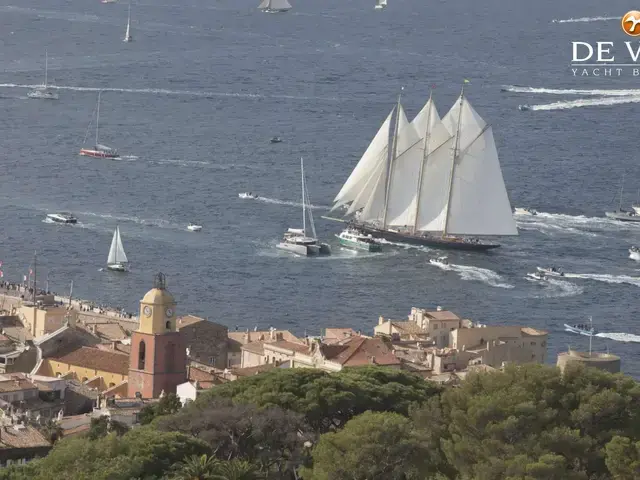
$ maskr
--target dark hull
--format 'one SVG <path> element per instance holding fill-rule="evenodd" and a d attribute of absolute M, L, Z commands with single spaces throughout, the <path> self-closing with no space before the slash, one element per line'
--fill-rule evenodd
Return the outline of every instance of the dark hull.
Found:
<path fill-rule="evenodd" d="M 414 245 L 423 246 L 452 250 L 475 251 L 486 251 L 500 247 L 499 244 L 480 243 L 464 242 L 456 239 L 422 235 L 413 235 L 409 233 L 403 233 L 386 230 L 382 230 L 365 225 L 358 224 L 357 228 L 371 235 L 375 238 L 382 238 L 388 241 Z"/>

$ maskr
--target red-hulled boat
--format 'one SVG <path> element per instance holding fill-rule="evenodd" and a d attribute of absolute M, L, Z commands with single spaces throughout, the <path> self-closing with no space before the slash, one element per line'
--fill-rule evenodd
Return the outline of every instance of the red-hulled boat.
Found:
<path fill-rule="evenodd" d="M 98 158 L 119 158 L 119 154 L 117 150 L 103 145 L 97 145 L 92 148 L 81 148 L 79 154 L 83 156 L 88 156 Z"/>

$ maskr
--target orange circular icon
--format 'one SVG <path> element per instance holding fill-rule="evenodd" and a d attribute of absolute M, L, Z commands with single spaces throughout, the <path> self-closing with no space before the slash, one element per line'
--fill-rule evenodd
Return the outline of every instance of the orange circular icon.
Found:
<path fill-rule="evenodd" d="M 627 34 L 631 36 L 640 36 L 640 11 L 633 10 L 628 12 L 622 17 L 621 24 L 622 30 Z"/>

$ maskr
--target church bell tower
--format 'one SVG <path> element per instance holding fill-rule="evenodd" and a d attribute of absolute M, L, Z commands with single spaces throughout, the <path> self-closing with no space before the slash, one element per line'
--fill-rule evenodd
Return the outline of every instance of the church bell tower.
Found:
<path fill-rule="evenodd" d="M 131 340 L 130 363 L 128 379 L 128 397 L 135 397 L 138 393 L 144 398 L 157 398 L 163 390 L 167 393 L 176 393 L 176 386 L 187 381 L 186 368 L 186 352 L 184 338 L 176 328 L 176 303 L 173 297 L 166 288 L 166 280 L 164 274 L 160 273 L 155 276 L 153 288 L 148 292 L 140 302 L 139 327 L 132 335 Z"/>

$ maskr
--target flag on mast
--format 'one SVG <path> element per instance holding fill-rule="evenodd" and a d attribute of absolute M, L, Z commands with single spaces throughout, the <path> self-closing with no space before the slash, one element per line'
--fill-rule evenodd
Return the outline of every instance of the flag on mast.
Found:
<path fill-rule="evenodd" d="M 464 79 L 464 83 L 470 83 L 470 80 L 466 79 Z"/>

